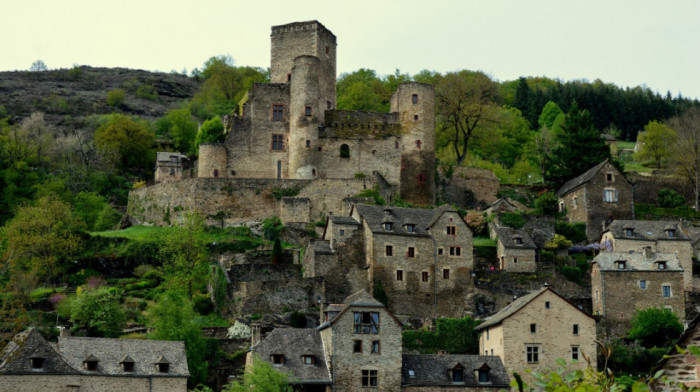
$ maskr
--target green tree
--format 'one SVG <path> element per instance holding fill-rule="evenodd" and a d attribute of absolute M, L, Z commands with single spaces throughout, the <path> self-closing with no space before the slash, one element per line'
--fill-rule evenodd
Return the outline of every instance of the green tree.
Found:
<path fill-rule="evenodd" d="M 198 148 L 200 144 L 214 143 L 223 142 L 225 139 L 224 128 L 220 116 L 216 116 L 204 122 L 196 137 L 195 147 Z"/>
<path fill-rule="evenodd" d="M 48 69 L 44 61 L 40 59 L 32 63 L 29 70 L 32 72 L 40 72 L 47 71 Z"/>
<path fill-rule="evenodd" d="M 556 103 L 552 101 L 548 101 L 542 110 L 538 120 L 539 127 L 545 127 L 552 130 L 555 121 L 560 115 L 564 115 L 564 113 L 561 109 Z"/>
<path fill-rule="evenodd" d="M 265 239 L 269 241 L 273 241 L 277 239 L 280 235 L 284 227 L 282 222 L 280 218 L 276 216 L 272 216 L 263 220 L 263 235 Z"/>
<path fill-rule="evenodd" d="M 562 127 L 564 131 L 559 138 L 560 146 L 553 153 L 553 158 L 546 174 L 546 180 L 560 187 L 566 181 L 581 174 L 602 161 L 611 158 L 609 148 L 593 125 L 593 118 L 587 110 L 579 110 L 578 106 L 575 101 L 566 116 L 565 122 Z"/>
<path fill-rule="evenodd" d="M 667 208 L 675 208 L 687 206 L 685 198 L 680 194 L 671 189 L 660 189 L 658 192 L 658 203 L 660 207 Z"/>
<path fill-rule="evenodd" d="M 544 215 L 556 216 L 558 213 L 558 201 L 554 193 L 555 192 L 548 191 L 541 194 L 535 201 L 535 209 L 536 213 Z"/>
<path fill-rule="evenodd" d="M 629 339 L 639 340 L 642 345 L 647 348 L 656 347 L 667 347 L 673 344 L 683 331 L 683 326 L 679 321 L 678 317 L 670 309 L 654 308 L 650 308 L 636 312 L 631 324 L 631 328 L 628 334 Z"/>
<path fill-rule="evenodd" d="M 125 99 L 126 94 L 124 90 L 122 89 L 113 89 L 108 92 L 106 100 L 107 105 L 115 107 L 122 105 Z"/>
<path fill-rule="evenodd" d="M 436 114 L 438 139 L 443 135 L 446 140 L 452 147 L 455 153 L 457 165 L 461 165 L 466 158 L 471 137 L 484 123 L 495 122 L 494 115 L 494 108 L 496 96 L 496 85 L 486 74 L 479 72 L 460 71 L 459 73 L 449 73 L 439 79 L 435 87 Z"/>
<path fill-rule="evenodd" d="M 337 85 L 338 96 L 336 105 L 338 109 L 386 112 L 389 108 L 389 101 L 393 90 L 378 76 L 374 70 L 362 68 L 354 72 L 341 74 L 338 80 Z M 398 85 L 399 80 L 404 80 L 405 76 L 398 74 L 392 78 L 392 82 Z"/>
<path fill-rule="evenodd" d="M 479 325 L 480 321 L 473 319 L 468 316 L 461 318 L 441 318 L 436 321 L 436 329 L 438 341 L 443 345 L 441 349 L 446 350 L 453 354 L 478 354 L 479 350 L 479 335 L 474 329 Z"/>
<path fill-rule="evenodd" d="M 672 147 L 673 166 L 678 175 L 688 181 L 694 193 L 694 207 L 696 211 L 700 210 L 700 107 L 694 106 L 679 115 L 669 120 L 669 126 L 676 131 L 678 137 Z"/>
<path fill-rule="evenodd" d="M 200 327 L 195 321 L 196 314 L 188 297 L 183 291 L 167 291 L 159 297 L 155 304 L 148 308 L 148 326 L 154 330 L 148 335 L 149 339 L 184 341 L 190 377 L 188 383 L 192 386 L 205 381 L 207 376 L 208 363 L 205 358 L 206 348 L 206 343 Z"/>
<path fill-rule="evenodd" d="M 204 219 L 196 213 L 186 213 L 181 227 L 172 227 L 164 237 L 160 249 L 160 256 L 163 261 L 162 268 L 166 286 L 170 288 L 183 288 L 191 297 L 194 292 L 195 286 L 203 286 L 208 276 L 208 252 L 204 235 Z"/>
<path fill-rule="evenodd" d="M 192 155 L 196 154 L 195 145 L 195 141 L 198 127 L 188 108 L 170 110 L 167 114 L 156 123 L 159 135 L 164 135 L 169 137 L 173 142 L 174 148 L 182 153 Z"/>
<path fill-rule="evenodd" d="M 639 133 L 637 141 L 640 145 L 640 149 L 635 154 L 635 160 L 651 160 L 655 162 L 657 168 L 661 167 L 662 160 L 670 157 L 671 149 L 677 138 L 676 132 L 665 124 L 654 121 L 650 121 L 644 128 L 644 132 Z"/>
<path fill-rule="evenodd" d="M 255 358 L 252 367 L 244 373 L 242 382 L 235 382 L 224 389 L 224 392 L 247 392 L 253 390 L 257 392 L 292 392 L 293 390 L 290 384 L 289 374 L 280 372 L 274 369 L 269 363 L 264 361 L 259 358 Z"/>
<path fill-rule="evenodd" d="M 84 242 L 81 234 L 85 227 L 83 222 L 73 214 L 70 205 L 51 196 L 41 197 L 34 205 L 21 207 L 14 218 L 7 224 L 8 256 L 5 262 L 9 264 L 11 271 L 20 272 L 35 272 L 39 276 L 46 279 L 52 279 L 57 277 L 66 270 L 72 260 L 83 248 Z"/>
<path fill-rule="evenodd" d="M 100 288 L 85 289 L 71 301 L 71 321 L 78 327 L 86 328 L 90 336 L 118 337 L 125 325 L 126 319 L 125 312 L 120 303 L 120 299 L 118 295 L 106 287 L 98 287 Z"/>
<path fill-rule="evenodd" d="M 115 162 L 122 171 L 135 171 L 143 176 L 154 165 L 155 153 L 152 149 L 154 143 L 155 135 L 149 128 L 148 124 L 121 114 L 114 114 L 101 117 L 99 126 L 96 130 L 94 138 L 97 146 L 113 154 Z"/>

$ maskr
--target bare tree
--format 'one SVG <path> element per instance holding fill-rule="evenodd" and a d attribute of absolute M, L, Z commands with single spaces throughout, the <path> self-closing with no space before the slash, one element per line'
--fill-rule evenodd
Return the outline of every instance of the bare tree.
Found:
<path fill-rule="evenodd" d="M 700 107 L 694 106 L 681 114 L 669 120 L 669 126 L 676 131 L 678 137 L 673 147 L 673 161 L 677 174 L 688 180 L 694 192 L 694 207 L 696 211 L 699 210 L 700 189 Z"/>

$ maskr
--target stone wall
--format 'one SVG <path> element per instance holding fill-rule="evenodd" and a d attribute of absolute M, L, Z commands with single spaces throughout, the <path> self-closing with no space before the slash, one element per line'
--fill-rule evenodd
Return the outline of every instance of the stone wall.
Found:
<path fill-rule="evenodd" d="M 443 169 L 439 169 L 440 181 L 440 186 L 438 190 L 439 199 L 464 209 L 484 209 L 489 205 L 497 200 L 497 195 L 500 185 L 498 178 L 489 169 L 484 169 L 461 167 L 453 167 L 454 171 L 450 178 L 445 178 Z"/>
<path fill-rule="evenodd" d="M 679 353 L 676 349 L 669 358 L 665 359 L 661 369 L 664 370 L 664 377 L 671 381 L 684 383 L 688 387 L 700 387 L 700 362 L 691 352 Z M 689 345 L 700 346 L 700 329 L 696 323 L 690 327 L 691 329 L 685 333 L 683 338 L 676 345 L 686 350 Z M 656 380 L 652 385 L 652 391 L 680 391 L 681 389 Z"/>
<path fill-rule="evenodd" d="M 634 184 L 635 203 L 646 204 L 658 204 L 658 192 L 662 189 L 671 189 L 684 196 L 689 206 L 694 206 L 694 195 L 691 187 L 686 180 L 678 178 L 649 177 L 640 175 L 632 172 L 629 176 L 630 181 Z"/>
<path fill-rule="evenodd" d="M 500 269 L 510 272 L 521 272 L 532 273 L 537 270 L 536 257 L 536 253 L 535 249 L 530 249 L 506 248 L 501 240 L 499 238 L 498 245 L 498 255 L 500 263 Z"/>
<path fill-rule="evenodd" d="M 283 224 L 287 224 L 291 222 L 311 222 L 310 213 L 310 199 L 302 197 L 284 197 L 281 199 L 280 212 L 280 218 Z"/>
<path fill-rule="evenodd" d="M 28 375 L 0 375 L 0 392 L 34 392 L 38 391 L 55 392 L 101 392 L 105 391 L 124 392 L 173 392 L 180 391 L 185 392 L 187 388 L 187 378 L 163 377 L 154 376 L 150 377 L 116 377 L 93 375 L 53 375 L 32 374 Z"/>
<path fill-rule="evenodd" d="M 309 199 L 308 212 L 310 221 L 322 219 L 328 214 L 342 215 L 345 209 L 344 199 L 355 195 L 375 185 L 375 178 L 370 177 L 363 179 L 301 180 L 247 179 L 225 178 L 195 178 L 174 182 L 162 183 L 134 190 L 129 195 L 129 203 L 127 211 L 135 224 L 169 225 L 179 223 L 186 212 L 195 211 L 209 219 L 208 223 L 220 226 L 230 226 L 253 220 L 260 221 L 271 216 L 284 216 L 288 219 L 303 219 L 306 215 L 306 207 L 301 203 L 282 211 L 284 203 L 274 198 L 273 191 L 281 189 L 294 189 L 299 191 L 297 197 Z M 293 206 L 287 203 L 286 207 Z"/>

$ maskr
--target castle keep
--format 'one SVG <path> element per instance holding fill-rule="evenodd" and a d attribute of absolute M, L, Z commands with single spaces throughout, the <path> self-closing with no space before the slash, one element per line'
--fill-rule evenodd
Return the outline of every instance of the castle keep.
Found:
<path fill-rule="evenodd" d="M 227 126 L 228 136 L 224 143 L 200 145 L 198 177 L 220 178 L 303 179 L 350 179 L 367 175 L 378 174 L 400 192 L 402 199 L 417 203 L 427 204 L 434 202 L 435 187 L 434 174 L 434 96 L 432 86 L 419 83 L 401 84 L 391 99 L 391 113 L 382 113 L 336 110 L 336 37 L 318 21 L 309 21 L 273 27 L 271 37 L 271 83 L 255 83 Z"/>

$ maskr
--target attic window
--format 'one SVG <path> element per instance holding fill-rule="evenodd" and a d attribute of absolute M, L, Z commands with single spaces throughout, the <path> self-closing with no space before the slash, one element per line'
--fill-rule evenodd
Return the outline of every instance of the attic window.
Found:
<path fill-rule="evenodd" d="M 303 363 L 306 365 L 311 365 L 315 364 L 315 356 L 311 355 L 304 355 L 303 358 Z"/>
<path fill-rule="evenodd" d="M 385 209 L 384 211 L 385 215 L 390 216 L 392 215 L 392 210 L 390 209 Z"/>
<path fill-rule="evenodd" d="M 490 367 L 486 364 L 485 364 L 480 368 L 478 370 L 478 382 L 482 384 L 489 383 L 491 382 L 490 377 Z"/>
<path fill-rule="evenodd" d="M 282 354 L 273 354 L 271 355 L 272 363 L 275 364 L 283 364 L 284 362 L 284 355 Z"/>
<path fill-rule="evenodd" d="M 98 369 L 98 361 L 93 360 L 89 360 L 84 362 L 85 368 L 88 371 L 97 371 Z"/>
<path fill-rule="evenodd" d="M 670 238 L 675 238 L 676 236 L 676 230 L 674 229 L 668 229 L 667 232 L 667 237 Z"/>
<path fill-rule="evenodd" d="M 354 312 L 353 316 L 354 318 L 354 333 L 371 334 L 379 334 L 379 312 Z"/>
<path fill-rule="evenodd" d="M 385 222 L 383 225 L 384 230 L 387 231 L 391 231 L 393 226 L 391 222 Z"/>
<path fill-rule="evenodd" d="M 463 383 L 464 381 L 464 369 L 461 364 L 457 364 L 452 370 L 452 382 L 455 383 Z"/>
<path fill-rule="evenodd" d="M 414 370 L 409 369 L 408 371 L 409 377 L 410 378 L 416 378 Z"/>
<path fill-rule="evenodd" d="M 613 180 L 613 174 L 611 173 L 607 173 L 606 175 L 606 179 L 608 182 L 612 182 Z"/>
<path fill-rule="evenodd" d="M 31 362 L 32 370 L 41 370 L 44 368 L 45 362 L 45 358 L 41 357 L 33 357 L 32 359 L 31 357 Z"/>
<path fill-rule="evenodd" d="M 159 363 L 158 365 L 158 369 L 159 373 L 169 373 L 169 363 Z"/>
<path fill-rule="evenodd" d="M 625 236 L 630 237 L 634 236 L 634 229 L 632 228 L 626 228 L 625 231 Z"/>
<path fill-rule="evenodd" d="M 523 244 L 523 242 L 522 238 L 518 237 L 515 237 L 514 239 L 514 243 L 519 245 L 522 244 Z"/>
<path fill-rule="evenodd" d="M 659 271 L 660 270 L 664 270 L 667 269 L 667 265 L 666 261 L 660 261 L 657 263 Z"/>
<path fill-rule="evenodd" d="M 626 261 L 617 261 L 616 264 L 616 266 L 618 270 L 622 270 L 626 269 Z"/>
<path fill-rule="evenodd" d="M 122 367 L 122 370 L 125 372 L 134 372 L 135 363 L 133 362 L 123 362 L 121 363 Z"/>
<path fill-rule="evenodd" d="M 415 225 L 413 224 L 406 224 L 405 227 L 407 232 L 411 233 L 415 232 Z"/>

